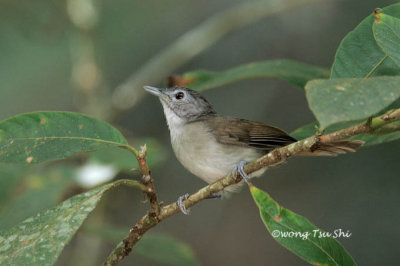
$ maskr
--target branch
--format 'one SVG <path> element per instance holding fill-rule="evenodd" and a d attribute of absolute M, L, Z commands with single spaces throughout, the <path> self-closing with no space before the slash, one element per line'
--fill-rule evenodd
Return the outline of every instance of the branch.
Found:
<path fill-rule="evenodd" d="M 244 27 L 263 18 L 283 11 L 319 1 L 320 0 L 302 0 L 292 1 L 288 0 L 284 1 L 280 0 L 270 1 L 261 0 L 263 1 L 251 1 L 235 6 L 229 10 L 218 13 L 195 28 L 185 33 L 173 43 L 152 58 L 142 67 L 138 71 L 134 73 L 123 83 L 117 87 L 112 97 L 113 107 L 117 110 L 125 110 L 132 107 L 142 98 L 145 93 L 142 87 L 149 84 L 156 84 L 162 81 L 164 77 L 168 76 L 176 69 L 221 39 L 229 33 Z"/>
<path fill-rule="evenodd" d="M 248 175 L 265 167 L 279 164 L 285 161 L 289 158 L 299 153 L 314 151 L 320 143 L 329 143 L 360 134 L 373 133 L 380 128 L 384 127 L 395 121 L 400 119 L 400 108 L 387 112 L 386 114 L 369 119 L 366 121 L 338 131 L 324 135 L 315 135 L 280 148 L 274 150 L 254 161 L 244 166 L 244 170 Z M 117 265 L 123 258 L 129 254 L 134 244 L 139 241 L 143 234 L 164 219 L 180 212 L 180 210 L 176 202 L 174 202 L 162 208 L 157 217 L 152 217 L 149 213 L 139 220 L 127 236 L 111 253 L 105 261 L 104 265 Z M 229 174 L 215 182 L 204 187 L 187 198 L 183 203 L 186 209 L 187 209 L 212 195 L 221 191 L 226 187 L 237 183 L 241 181 L 241 176 Z"/>
<path fill-rule="evenodd" d="M 149 225 L 153 224 L 155 225 L 160 222 L 159 218 L 160 212 L 160 206 L 154 185 L 154 181 L 151 176 L 151 172 L 150 171 L 146 160 L 147 150 L 146 145 L 143 145 L 138 153 L 137 151 L 127 146 L 127 149 L 131 151 L 136 157 L 139 164 L 139 169 L 142 174 L 142 182 L 145 186 L 144 185 L 145 189 L 142 189 L 150 203 L 150 209 L 146 215 L 139 221 L 136 224 L 130 231 L 129 233 L 123 240 L 114 250 L 108 257 L 104 264 L 105 265 L 115 265 L 131 252 L 133 245 L 138 242 L 146 231 L 153 227 Z"/>
<path fill-rule="evenodd" d="M 139 165 L 140 170 L 143 176 L 142 177 L 142 181 L 147 187 L 149 189 L 145 192 L 148 199 L 149 199 L 150 205 L 150 210 L 148 214 L 149 215 L 156 220 L 160 213 L 160 206 L 158 202 L 158 198 L 154 187 L 154 180 L 152 179 L 150 170 L 146 161 L 147 150 L 146 145 L 144 145 L 139 152 L 137 158 Z"/>
<path fill-rule="evenodd" d="M 396 109 L 388 112 L 384 115 L 369 119 L 364 123 L 362 123 L 343 129 L 337 131 L 323 136 L 321 136 L 321 142 L 326 143 L 332 142 L 334 141 L 343 139 L 352 136 L 365 133 L 369 133 L 373 134 L 377 131 L 383 127 L 400 118 L 400 109 Z"/>

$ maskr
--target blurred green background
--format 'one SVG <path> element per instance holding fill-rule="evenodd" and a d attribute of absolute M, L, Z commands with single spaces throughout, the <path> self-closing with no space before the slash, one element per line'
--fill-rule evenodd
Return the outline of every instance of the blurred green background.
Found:
<path fill-rule="evenodd" d="M 87 113 L 108 121 L 120 129 L 138 146 L 142 138 L 150 138 L 148 145 L 155 143 L 160 153 L 151 155 L 159 158 L 152 169 L 160 199 L 167 203 L 173 202 L 182 194 L 194 192 L 206 184 L 185 170 L 175 158 L 170 146 L 168 129 L 158 100 L 145 94 L 130 110 L 120 111 L 117 103 L 111 104 L 112 94 L 132 73 L 136 73 L 157 54 L 183 35 L 216 14 L 248 1 L 219 0 L 195 1 L 171 0 L 128 1 L 76 0 L 61 1 L 49 0 L 23 1 L 1 0 L 0 5 L 0 120 L 24 112 L 40 110 L 69 110 Z M 355 153 L 333 158 L 296 158 L 281 167 L 272 168 L 261 178 L 254 181 L 257 186 L 265 190 L 282 205 L 308 218 L 317 226 L 327 231 L 339 228 L 352 232 L 351 238 L 339 240 L 360 265 L 394 264 L 397 260 L 400 216 L 397 211 L 400 200 L 399 155 L 400 141 L 366 148 Z M 377 7 L 383 7 L 396 2 L 379 0 L 321 1 L 303 4 L 263 18 L 230 33 L 176 69 L 167 64 L 149 80 L 147 85 L 164 86 L 162 73 L 179 74 L 198 69 L 225 70 L 244 63 L 272 59 L 292 59 L 329 68 L 342 38 Z M 176 215 L 158 225 L 153 231 L 169 234 L 190 244 L 202 265 L 305 265 L 305 263 L 275 242 L 269 235 L 259 218 L 259 214 L 248 191 L 244 190 L 227 200 L 209 200 L 195 206 L 190 216 Z M 244 81 L 203 93 L 219 113 L 269 123 L 290 131 L 314 120 L 302 91 L 283 82 L 269 79 L 257 79 Z M 107 224 L 127 229 L 147 211 L 142 195 L 130 189 L 121 188 L 109 194 L 89 219 L 88 223 Z M 63 253 L 56 265 L 99 265 L 113 248 L 113 244 L 103 241 L 96 235 L 79 232 Z M 131 255 L 120 265 L 159 265 L 148 260 Z M 0 207 L 0 217 L 17 209 L 31 207 L 24 205 L 12 205 L 15 209 Z M 0 178 L 12 180 L 4 165 L 0 165 Z M 13 197 L 19 190 L 2 192 L 2 197 Z M 296 1 L 274 1 L 280 5 L 292 6 Z M 141 86 L 132 89 L 143 96 Z M 183 54 L 175 58 L 182 62 Z M 58 183 L 60 177 L 52 178 Z"/>

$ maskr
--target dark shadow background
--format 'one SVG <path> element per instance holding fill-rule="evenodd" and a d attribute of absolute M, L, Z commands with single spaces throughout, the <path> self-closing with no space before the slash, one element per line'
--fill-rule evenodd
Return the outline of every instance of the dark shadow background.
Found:
<path fill-rule="evenodd" d="M 400 237 L 398 208 L 400 200 L 399 155 L 400 141 L 366 148 L 355 153 L 333 158 L 294 158 L 281 167 L 273 168 L 253 183 L 267 192 L 283 206 L 310 219 L 315 225 L 329 232 L 339 228 L 352 232 L 350 239 L 339 239 L 359 265 L 390 265 L 398 262 L 398 241 Z M 38 110 L 82 110 L 74 103 L 74 85 L 71 79 L 71 69 L 74 63 L 71 53 L 71 37 L 76 30 L 70 22 L 66 12 L 66 2 L 45 0 L 16 2 L 11 0 L 3 0 L 0 4 L 0 119 L 24 112 Z M 230 34 L 173 73 L 182 73 L 196 69 L 225 70 L 247 62 L 281 58 L 292 59 L 329 68 L 342 38 L 377 7 L 388 6 L 396 1 L 353 0 L 349 1 L 323 1 L 269 17 Z M 229 0 L 195 1 L 171 0 L 121 1 L 95 1 L 99 9 L 99 21 L 90 34 L 94 44 L 95 57 L 102 74 L 101 82 L 110 88 L 115 88 L 154 55 L 184 33 L 213 15 L 241 2 Z M 248 191 L 245 189 L 228 200 L 209 200 L 195 206 L 190 216 L 176 215 L 158 225 L 153 231 L 168 233 L 190 244 L 203 265 L 306 265 L 303 261 L 275 242 L 268 234 Z M 203 93 L 219 113 L 269 123 L 290 131 L 314 120 L 302 91 L 283 82 L 269 79 L 259 79 L 240 82 Z M 168 153 L 167 159 L 157 169 L 152 169 L 160 199 L 167 203 L 175 201 L 179 195 L 193 192 L 206 184 L 186 171 L 175 158 L 170 147 L 168 130 L 158 99 L 147 96 L 131 110 L 118 116 L 111 122 L 136 137 L 153 137 L 161 141 Z M 128 227 L 145 213 L 145 205 L 139 203 L 142 197 L 128 189 L 120 189 L 108 195 L 100 208 L 103 213 L 102 219 L 109 224 Z M 78 243 L 93 243 L 89 236 L 78 236 L 61 256 L 58 265 L 99 265 L 113 246 L 103 243 L 85 247 Z M 156 265 L 131 255 L 120 265 Z"/>

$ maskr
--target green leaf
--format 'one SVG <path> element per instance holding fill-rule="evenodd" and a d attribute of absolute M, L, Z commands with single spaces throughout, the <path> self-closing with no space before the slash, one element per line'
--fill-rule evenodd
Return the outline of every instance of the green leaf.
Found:
<path fill-rule="evenodd" d="M 127 146 L 127 142 L 120 132 L 107 123 L 88 116 L 76 113 L 66 112 L 35 112 L 16 116 L 0 122 L 0 162 L 33 163 L 65 158 L 70 156 L 78 152 L 91 151 L 116 146 Z"/>
<path fill-rule="evenodd" d="M 161 264 L 182 266 L 186 265 L 190 266 L 199 265 L 192 249 L 189 245 L 171 236 L 165 234 L 149 232 L 144 234 L 142 238 L 133 248 L 133 252 L 137 255 L 159 263 Z M 129 231 L 129 229 L 124 229 L 106 226 L 98 226 L 88 225 L 84 227 L 85 231 L 95 234 L 114 243 L 120 242 L 126 235 Z"/>
<path fill-rule="evenodd" d="M 400 76 L 394 77 L 377 77 L 365 79 L 345 79 L 323 80 L 316 80 L 309 82 L 306 86 L 306 95 L 310 107 L 323 129 L 337 123 L 365 119 L 376 114 L 396 101 L 400 96 Z"/>
<path fill-rule="evenodd" d="M 288 82 L 297 87 L 303 88 L 308 81 L 314 79 L 327 78 L 329 75 L 329 71 L 323 68 L 309 65 L 289 60 L 274 60 L 270 61 L 264 61 L 251 63 L 244 65 L 222 72 L 202 71 L 197 71 L 184 74 L 184 79 L 188 81 L 188 86 L 193 89 L 201 91 L 236 82 L 241 80 L 257 78 L 277 78 Z"/>
<path fill-rule="evenodd" d="M 372 76 L 393 75 L 400 75 L 400 67 L 380 49 L 375 40 L 373 35 L 372 28 L 374 21 L 374 16 L 370 15 L 365 19 L 352 31 L 343 39 L 336 53 L 334 62 L 331 71 L 331 78 L 360 78 Z M 383 13 L 400 18 L 400 4 L 394 4 L 382 9 Z"/>
<path fill-rule="evenodd" d="M 104 185 L 73 197 L 65 201 L 53 208 L 43 211 L 38 214 L 27 219 L 6 231 L 0 232 L 0 265 L 53 265 L 60 254 L 62 250 L 79 228 L 88 215 L 96 206 L 105 192 L 114 187 L 124 184 L 135 187 L 140 188 L 141 184 L 131 180 L 117 180 L 119 181 Z"/>
<path fill-rule="evenodd" d="M 334 239 L 336 233 L 332 232 L 332 237 L 320 237 L 319 233 L 325 233 L 305 218 L 291 211 L 280 206 L 265 192 L 251 185 L 250 190 L 256 203 L 260 210 L 261 217 L 266 227 L 276 241 L 306 261 L 314 265 L 356 265 L 351 257 L 346 251 L 341 244 Z"/>
<path fill-rule="evenodd" d="M 373 25 L 373 33 L 378 45 L 384 52 L 386 54 L 400 67 L 400 19 L 384 14 L 380 13 L 376 15 L 375 21 Z"/>

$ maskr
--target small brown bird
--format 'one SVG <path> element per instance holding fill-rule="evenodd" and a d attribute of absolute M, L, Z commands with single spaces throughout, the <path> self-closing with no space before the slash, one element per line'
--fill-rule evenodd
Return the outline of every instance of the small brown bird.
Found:
<path fill-rule="evenodd" d="M 262 123 L 226 116 L 218 115 L 208 101 L 196 91 L 186 88 L 179 87 L 162 89 L 149 86 L 144 86 L 147 91 L 159 97 L 162 104 L 170 132 L 172 146 L 177 158 L 188 171 L 210 184 L 232 171 L 238 171 L 246 181 L 248 177 L 243 170 L 243 166 L 248 162 L 252 161 L 277 148 L 296 142 L 297 140 L 281 129 Z M 348 152 L 353 152 L 358 148 L 363 145 L 364 141 L 352 140 L 343 140 L 329 144 L 322 144 L 316 151 L 300 154 L 304 155 L 325 156 L 334 156 Z M 182 202 L 186 195 L 179 198 L 178 203 L 183 213 L 187 213 Z M 250 178 L 261 174 L 267 169 L 262 169 L 251 174 Z M 237 186 L 226 187 L 226 191 L 234 191 Z"/>

